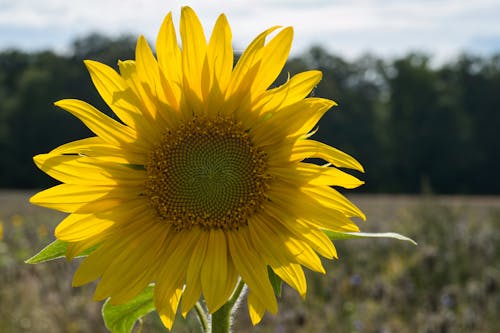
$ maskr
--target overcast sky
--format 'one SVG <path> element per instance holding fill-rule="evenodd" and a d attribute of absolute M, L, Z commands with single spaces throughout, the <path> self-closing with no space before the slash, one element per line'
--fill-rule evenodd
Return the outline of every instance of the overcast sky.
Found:
<path fill-rule="evenodd" d="M 225 12 L 233 29 L 234 46 L 242 50 L 254 36 L 269 27 L 275 25 L 292 25 L 295 29 L 295 38 L 292 52 L 297 55 L 312 45 L 319 44 L 343 56 L 354 57 L 368 51 L 383 56 L 396 56 L 405 54 L 410 51 L 423 51 L 443 60 L 463 51 L 481 54 L 500 52 L 500 0 L 239 0 L 184 0 L 72 0 L 0 0 L 0 49 L 11 47 L 33 50 L 50 48 L 62 52 L 68 49 L 72 40 L 91 32 L 100 32 L 113 36 L 128 32 L 135 35 L 144 34 L 150 41 L 154 39 L 164 15 L 169 11 L 173 11 L 177 23 L 181 5 L 190 5 L 198 14 L 206 30 L 210 31 L 219 13 Z"/>

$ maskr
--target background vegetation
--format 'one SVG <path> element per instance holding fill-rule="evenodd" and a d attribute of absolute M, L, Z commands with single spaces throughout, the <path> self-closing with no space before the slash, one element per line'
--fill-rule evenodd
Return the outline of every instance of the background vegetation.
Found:
<path fill-rule="evenodd" d="M 363 230 L 374 232 L 392 230 L 408 235 L 420 244 L 416 247 L 406 242 L 391 240 L 353 240 L 335 242 L 341 259 L 333 261 L 324 261 L 327 275 L 307 272 L 308 292 L 305 302 L 290 288 L 283 288 L 278 316 L 266 315 L 260 326 L 252 327 L 244 303 L 235 322 L 235 333 L 276 333 L 283 332 L 306 333 L 356 332 L 369 333 L 444 333 L 461 332 L 478 333 L 497 332 L 500 325 L 500 269 L 500 201 L 494 197 L 434 197 L 358 195 L 350 198 L 368 214 L 368 221 L 359 224 Z M 64 214 L 30 205 L 27 201 L 32 192 L 0 191 L 0 222 L 4 227 L 4 238 L 0 243 L 0 332 L 47 333 L 106 332 L 100 313 L 101 302 L 91 300 L 95 284 L 72 289 L 71 280 L 77 262 L 67 263 L 63 259 L 36 265 L 23 264 L 24 260 L 53 239 L 52 230 Z M 172 330 L 177 333 L 197 333 L 195 318 L 191 314 L 187 320 L 179 319 Z M 145 318 L 143 333 L 162 332 L 157 314 L 150 314 Z"/>
<path fill-rule="evenodd" d="M 410 236 L 419 243 L 418 247 L 392 240 L 357 240 L 336 242 L 341 257 L 339 261 L 324 261 L 329 275 L 308 274 L 308 295 L 305 301 L 285 287 L 278 316 L 265 316 L 262 325 L 252 328 L 244 308 L 235 322 L 236 332 L 361 332 L 372 333 L 409 332 L 436 333 L 459 332 L 497 332 L 499 327 L 500 299 L 500 201 L 497 197 L 381 196 L 377 193 L 500 194 L 500 141 L 497 136 L 500 119 L 500 56 L 479 57 L 465 54 L 453 61 L 433 66 L 431 57 L 423 54 L 413 54 L 390 60 L 368 55 L 349 61 L 333 55 L 318 46 L 287 62 L 286 70 L 292 74 L 308 69 L 323 70 L 323 80 L 314 91 L 314 95 L 334 99 L 340 104 L 320 121 L 317 138 L 350 153 L 361 161 L 367 172 L 363 177 L 367 183 L 358 192 L 373 193 L 351 197 L 367 214 L 368 222 L 361 225 L 363 231 L 394 231 Z M 92 301 L 93 285 L 73 289 L 70 282 L 77 263 L 67 263 L 63 260 L 33 266 L 24 264 L 24 260 L 53 240 L 53 230 L 64 214 L 28 205 L 32 189 L 56 184 L 35 168 L 31 157 L 69 141 L 92 135 L 77 119 L 52 105 L 61 98 L 79 98 L 87 101 L 104 111 L 109 112 L 93 87 L 82 60 L 93 59 L 115 66 L 118 59 L 134 59 L 135 39 L 130 37 L 112 39 L 96 34 L 74 41 L 70 54 L 57 54 L 51 51 L 30 53 L 14 50 L 0 51 L 0 188 L 30 190 L 0 191 L 0 246 L 0 332 L 61 333 L 106 332 L 100 314 L 100 303 Z M 175 333 L 195 332 L 192 315 L 187 320 L 179 319 L 174 328 Z M 143 332 L 156 332 L 162 328 L 155 314 L 145 318 Z M 277 83 L 287 80 L 284 73 Z"/>
<path fill-rule="evenodd" d="M 421 54 L 411 54 L 398 59 L 386 60 L 367 55 L 351 62 L 331 54 L 319 47 L 314 47 L 304 54 L 289 61 L 286 70 L 292 74 L 308 69 L 320 69 L 325 75 L 313 94 L 338 101 L 339 106 L 331 111 L 321 120 L 317 137 L 357 157 L 367 169 L 366 184 L 361 191 L 384 193 L 417 193 L 430 189 L 437 193 L 466 193 L 499 194 L 500 144 L 496 134 L 500 123 L 500 55 L 485 57 L 463 55 L 453 62 L 431 66 L 431 57 Z M 70 53 L 62 55 L 50 51 L 31 53 L 13 50 L 0 52 L 0 147 L 3 157 L 0 161 L 0 188 L 24 188 L 47 187 L 52 181 L 35 168 L 31 160 L 33 155 L 47 151 L 63 143 L 91 135 L 77 119 L 53 106 L 53 102 L 63 98 L 79 98 L 87 101 L 104 111 L 108 110 L 94 89 L 82 61 L 90 58 L 116 67 L 117 59 L 134 59 L 135 38 L 125 37 L 113 39 L 98 35 L 91 35 L 74 42 Z M 286 78 L 285 74 L 277 81 L 282 83 Z"/>

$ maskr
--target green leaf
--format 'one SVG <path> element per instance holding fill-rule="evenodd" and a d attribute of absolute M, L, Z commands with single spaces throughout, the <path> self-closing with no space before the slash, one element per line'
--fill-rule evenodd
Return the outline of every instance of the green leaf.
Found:
<path fill-rule="evenodd" d="M 128 333 L 132 332 L 135 322 L 142 317 L 155 309 L 153 299 L 154 285 L 149 286 L 132 300 L 127 303 L 119 305 L 111 305 L 108 298 L 104 304 L 102 310 L 102 315 L 107 329 L 114 333 Z"/>
<path fill-rule="evenodd" d="M 59 258 L 64 257 L 66 252 L 68 243 L 59 240 L 55 240 L 55 241 L 51 243 L 44 248 L 34 256 L 26 260 L 25 263 L 31 264 L 35 264 Z"/>
<path fill-rule="evenodd" d="M 332 240 L 354 239 L 355 238 L 391 238 L 400 240 L 407 241 L 415 245 L 418 245 L 415 241 L 407 237 L 400 234 L 391 232 L 381 233 L 377 233 L 355 232 L 336 232 L 327 230 L 323 230 L 328 237 Z"/>
<path fill-rule="evenodd" d="M 60 258 L 65 257 L 66 252 L 68 243 L 60 240 L 55 240 L 44 248 L 34 256 L 26 260 L 25 263 L 31 264 L 35 264 L 56 259 Z M 81 257 L 89 255 L 92 252 L 98 247 L 94 246 L 81 252 L 77 257 Z"/>
<path fill-rule="evenodd" d="M 268 266 L 268 273 L 269 279 L 274 290 L 276 296 L 281 297 L 282 285 L 282 281 L 280 277 Z"/>

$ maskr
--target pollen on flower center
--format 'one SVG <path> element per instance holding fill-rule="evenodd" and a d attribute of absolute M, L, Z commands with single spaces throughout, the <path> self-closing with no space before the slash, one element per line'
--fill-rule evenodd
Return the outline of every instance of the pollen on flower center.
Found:
<path fill-rule="evenodd" d="M 254 146 L 249 136 L 240 125 L 231 119 L 219 117 L 215 119 L 196 117 L 194 119 L 181 125 L 176 130 L 167 132 L 158 146 L 152 151 L 147 166 L 146 194 L 161 218 L 172 224 L 176 230 L 188 229 L 197 226 L 208 229 L 234 230 L 247 224 L 247 219 L 260 205 L 266 196 L 266 192 L 271 178 L 266 172 L 267 166 L 267 154 Z"/>

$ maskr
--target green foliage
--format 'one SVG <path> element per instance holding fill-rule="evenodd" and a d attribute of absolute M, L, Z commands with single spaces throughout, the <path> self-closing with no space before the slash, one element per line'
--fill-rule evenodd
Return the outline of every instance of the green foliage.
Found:
<path fill-rule="evenodd" d="M 30 258 L 25 261 L 26 263 L 31 264 L 35 264 L 65 257 L 68 243 L 58 240 L 56 240 L 51 243 L 45 247 L 39 252 Z M 75 257 L 83 257 L 88 255 L 94 251 L 98 247 L 96 246 L 90 248 L 83 251 Z"/>
<path fill-rule="evenodd" d="M 337 232 L 326 230 L 323 232 L 332 240 L 337 240 L 369 238 L 389 238 L 406 241 L 411 243 L 417 246 L 417 243 L 411 239 L 407 237 L 397 233 L 391 232 L 377 233 L 355 232 Z"/>
<path fill-rule="evenodd" d="M 59 240 L 56 240 L 51 243 L 42 249 L 42 250 L 32 257 L 24 261 L 29 264 L 35 264 L 47 261 L 64 257 L 67 249 L 67 243 Z"/>
<path fill-rule="evenodd" d="M 108 299 L 104 304 L 102 310 L 102 316 L 103 316 L 106 328 L 108 328 L 110 332 L 117 333 L 131 333 L 136 321 L 140 320 L 145 315 L 155 310 L 153 297 L 154 291 L 154 286 L 149 286 L 131 301 L 120 305 L 112 305 Z"/>

